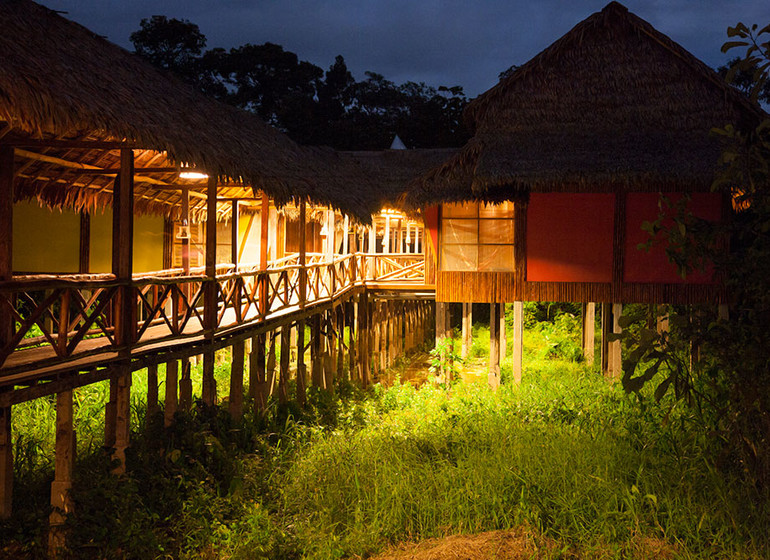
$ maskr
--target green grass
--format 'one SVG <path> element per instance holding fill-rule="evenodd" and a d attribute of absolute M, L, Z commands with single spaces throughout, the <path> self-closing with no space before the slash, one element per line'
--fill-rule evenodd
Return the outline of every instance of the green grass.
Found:
<path fill-rule="evenodd" d="M 136 373 L 132 389 L 135 433 L 127 477 L 111 478 L 101 446 L 105 384 L 76 391 L 79 461 L 74 491 L 76 510 L 70 521 L 70 545 L 73 558 L 292 558 L 336 559 L 372 554 L 395 542 L 524 526 L 556 543 L 550 554 L 555 558 L 646 558 L 650 550 L 638 547 L 645 538 L 660 541 L 681 558 L 770 558 L 767 526 L 768 503 L 736 476 L 721 474 L 706 460 L 706 439 L 690 430 L 686 412 L 667 403 L 641 405 L 580 361 L 578 319 L 565 313 L 552 320 L 531 324 L 525 334 L 524 380 L 521 386 L 505 383 L 495 394 L 482 384 L 377 388 L 366 394 L 343 383 L 335 396 L 311 390 L 308 409 L 270 407 L 264 416 L 233 424 L 222 407 L 213 413 L 197 409 L 180 417 L 175 428 L 164 433 L 157 417 L 144 429 L 145 375 Z M 53 401 L 43 399 L 14 408 L 17 455 L 17 516 L 0 527 L 0 542 L 17 556 L 35 557 L 43 555 L 41 523 L 45 519 L 53 433 Z M 483 357 L 490 338 L 487 328 L 475 326 L 472 356 Z M 226 394 L 230 370 L 225 362 L 216 367 L 220 395 Z M 504 381 L 510 374 L 510 353 L 502 368 Z"/>

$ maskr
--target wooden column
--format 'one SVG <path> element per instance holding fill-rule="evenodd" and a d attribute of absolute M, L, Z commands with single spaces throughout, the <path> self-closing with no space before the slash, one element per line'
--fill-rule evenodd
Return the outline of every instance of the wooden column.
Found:
<path fill-rule="evenodd" d="M 442 340 L 446 337 L 447 327 L 447 312 L 448 304 L 444 302 L 437 302 L 435 304 L 435 333 L 436 345 L 438 346 Z"/>
<path fill-rule="evenodd" d="M 279 258 L 278 243 L 278 215 L 277 208 L 270 208 L 268 215 L 268 259 L 271 261 Z"/>
<path fill-rule="evenodd" d="M 232 355 L 230 385 L 229 404 L 229 412 L 232 418 L 236 420 L 241 420 L 243 413 L 243 383 L 245 352 L 245 344 L 243 340 L 239 340 L 234 343 L 232 347 Z"/>
<path fill-rule="evenodd" d="M 593 365 L 595 354 L 594 344 L 595 340 L 595 312 L 596 304 L 592 302 L 582 304 L 582 341 L 583 353 L 585 360 L 588 365 Z"/>
<path fill-rule="evenodd" d="M 107 408 L 105 432 L 107 446 L 113 449 L 113 460 L 118 462 L 112 473 L 119 474 L 125 473 L 125 452 L 129 444 L 130 424 L 130 389 L 131 383 L 130 348 L 134 341 L 136 328 L 135 315 L 136 305 L 133 288 L 131 284 L 133 259 L 133 208 L 134 166 L 133 151 L 129 149 L 120 149 L 120 170 L 114 184 L 113 193 L 112 262 L 112 271 L 120 285 L 118 289 L 115 310 L 115 340 L 124 360 L 115 365 L 110 380 L 110 389 L 111 401 Z"/>
<path fill-rule="evenodd" d="M 181 224 L 187 226 L 189 234 L 192 227 L 190 220 L 189 206 L 190 196 L 189 188 L 183 187 L 181 191 Z M 181 239 L 182 263 L 182 267 L 185 274 L 189 274 L 190 268 L 190 235 Z"/>
<path fill-rule="evenodd" d="M 89 211 L 81 211 L 79 215 L 80 219 L 79 230 L 79 264 L 78 269 L 79 273 L 86 274 L 90 272 L 90 239 L 91 241 L 90 229 L 91 217 Z M 164 224 L 164 254 L 165 252 L 165 222 Z"/>
<path fill-rule="evenodd" d="M 173 268 L 173 249 L 175 232 L 174 231 L 174 222 L 167 215 L 163 220 L 163 249 L 162 266 L 163 270 L 167 270 Z"/>
<path fill-rule="evenodd" d="M 291 323 L 281 326 L 280 351 L 280 372 L 278 383 L 278 395 L 279 403 L 284 404 L 288 403 L 288 379 L 290 374 L 289 369 L 290 357 Z"/>
<path fill-rule="evenodd" d="M 122 363 L 115 366 L 115 372 L 114 376 L 111 380 L 111 384 L 115 384 L 115 437 L 113 457 L 118 463 L 113 469 L 113 473 L 120 475 L 125 473 L 126 469 L 125 461 L 126 459 L 126 450 L 129 444 L 130 430 L 130 400 L 131 374 L 130 363 Z"/>
<path fill-rule="evenodd" d="M 391 235 L 390 228 L 390 215 L 385 215 L 385 224 L 383 240 L 383 254 L 389 254 L 391 251 L 391 246 L 390 239 Z"/>
<path fill-rule="evenodd" d="M 240 215 L 239 217 L 239 201 L 234 199 L 231 203 L 231 260 L 237 271 L 240 251 L 239 242 L 240 237 L 239 230 Z"/>
<path fill-rule="evenodd" d="M 618 379 L 622 376 L 622 348 L 620 340 L 616 340 L 609 343 L 609 365 L 608 373 L 611 378 Z M 623 331 L 620 325 L 620 319 L 622 315 L 622 311 L 623 305 L 618 303 L 612 303 L 612 316 L 613 334 L 619 334 Z"/>
<path fill-rule="evenodd" d="M 190 411 L 192 404 L 192 387 L 191 372 L 192 364 L 190 358 L 183 358 L 181 361 L 181 377 L 179 383 L 179 409 L 186 412 Z"/>
<path fill-rule="evenodd" d="M 343 255 L 347 255 L 349 252 L 349 219 L 348 215 L 344 215 L 343 226 L 343 233 L 342 244 L 343 242 L 342 251 Z"/>
<path fill-rule="evenodd" d="M 9 406 L 0 408 L 0 519 L 7 519 L 11 517 L 12 511 L 13 475 L 13 451 L 11 422 L 12 416 L 12 407 Z"/>
<path fill-rule="evenodd" d="M 266 271 L 268 264 L 268 248 L 269 226 L 269 198 L 267 194 L 263 192 L 261 198 L 260 223 L 259 267 L 260 271 Z M 263 316 L 267 314 L 268 310 L 268 277 L 266 274 L 261 276 L 259 291 L 260 312 Z"/>
<path fill-rule="evenodd" d="M 73 504 L 70 495 L 75 458 L 75 433 L 73 429 L 73 406 L 72 389 L 57 394 L 56 407 L 55 473 L 55 477 L 51 485 L 51 512 L 49 518 L 49 552 L 55 556 L 57 552 L 65 546 L 65 539 L 64 524 L 67 516 L 73 509 Z"/>
<path fill-rule="evenodd" d="M 307 297 L 307 281 L 306 258 L 306 249 L 307 245 L 306 238 L 306 203 L 303 198 L 300 203 L 299 224 L 299 263 L 300 268 L 299 273 L 299 307 L 304 309 Z"/>
<path fill-rule="evenodd" d="M 346 320 L 348 324 L 348 361 L 351 380 L 360 381 L 359 372 L 357 366 L 357 349 L 356 345 L 357 335 L 357 307 L 353 299 L 351 301 L 347 303 Z"/>
<path fill-rule="evenodd" d="M 523 368 L 523 325 L 524 321 L 523 306 L 523 302 L 517 301 L 513 303 L 513 319 L 512 362 L 512 369 L 515 383 L 520 383 L 522 378 Z"/>
<path fill-rule="evenodd" d="M 7 146 L 0 146 L 0 284 L 12 279 L 13 188 L 14 168 L 14 148 Z M 11 434 L 11 406 L 0 408 L 0 519 L 10 518 L 12 511 L 13 463 L 13 448 Z M 14 322 L 12 310 L 0 303 L 0 350 L 11 342 L 13 334 Z"/>
<path fill-rule="evenodd" d="M 500 303 L 500 318 L 499 322 L 500 342 L 500 362 L 502 363 L 505 358 L 507 354 L 507 342 L 506 321 L 505 317 L 506 309 L 506 303 Z"/>
<path fill-rule="evenodd" d="M 269 334 L 269 345 L 267 349 L 265 372 L 265 379 L 263 391 L 265 403 L 269 396 L 273 395 L 275 384 L 276 356 L 276 350 L 278 334 L 274 331 Z"/>
<path fill-rule="evenodd" d="M 296 398 L 299 405 L 303 407 L 306 403 L 306 383 L 305 344 L 305 319 L 299 319 L 296 324 L 297 332 L 297 360 L 296 383 Z"/>
<path fill-rule="evenodd" d="M 358 308 L 358 325 L 359 359 L 360 377 L 363 389 L 367 389 L 369 382 L 369 366 L 370 362 L 368 333 L 369 329 L 369 312 L 368 295 L 365 290 L 359 297 Z"/>
<path fill-rule="evenodd" d="M 500 336 L 499 332 L 500 318 L 500 303 L 490 303 L 490 343 L 489 358 L 488 381 L 489 385 L 494 389 L 498 389 L 500 382 Z"/>
<path fill-rule="evenodd" d="M 167 362 L 166 364 L 164 410 L 164 427 L 168 428 L 174 423 L 174 416 L 178 407 L 178 385 L 179 381 L 178 376 L 179 362 L 175 359 Z"/>
<path fill-rule="evenodd" d="M 217 326 L 218 307 L 217 302 L 216 257 L 217 231 L 216 225 L 217 187 L 218 181 L 216 175 L 211 175 L 207 183 L 207 206 L 205 265 L 204 318 L 204 335 L 209 341 L 213 340 Z M 214 376 L 214 350 L 208 346 L 203 353 L 202 392 L 201 397 L 204 404 L 209 407 L 213 407 L 216 403 L 216 384 Z"/>
<path fill-rule="evenodd" d="M 612 308 L 610 304 L 606 303 L 601 303 L 601 313 L 602 311 L 601 322 L 602 333 L 601 340 L 601 370 L 603 375 L 607 376 L 609 371 L 609 336 L 612 331 Z"/>
<path fill-rule="evenodd" d="M 374 255 L 377 253 L 376 236 L 376 224 L 373 218 L 373 222 L 369 229 L 369 244 L 368 253 Z M 376 257 L 367 257 L 366 278 L 369 279 L 374 279 L 376 276 Z"/>
<path fill-rule="evenodd" d="M 729 321 L 729 305 L 727 304 L 719 304 L 718 307 L 718 319 L 722 321 Z"/>
<path fill-rule="evenodd" d="M 462 331 L 462 338 L 461 357 L 464 359 L 470 355 L 473 339 L 472 334 L 472 303 L 468 302 L 463 302 Z"/>
<path fill-rule="evenodd" d="M 252 399 L 255 413 L 264 410 L 266 403 L 266 355 L 265 351 L 266 337 L 264 333 L 254 336 L 252 343 L 252 351 L 249 362 L 249 395 Z"/>
<path fill-rule="evenodd" d="M 158 368 L 157 364 L 150 364 L 147 368 L 147 379 L 148 385 L 147 394 L 146 423 L 149 424 L 159 409 L 158 402 L 159 398 L 158 375 Z"/>
<path fill-rule="evenodd" d="M 338 305 L 335 309 L 337 325 L 338 326 L 337 341 L 338 346 L 336 367 L 340 376 L 343 376 L 344 368 L 344 340 L 345 330 L 344 305 Z"/>
<path fill-rule="evenodd" d="M 311 328 L 311 338 L 310 342 L 311 352 L 311 373 L 313 386 L 320 388 L 324 386 L 323 361 L 321 354 L 322 350 L 321 319 L 321 315 L 317 313 L 310 318 Z"/>

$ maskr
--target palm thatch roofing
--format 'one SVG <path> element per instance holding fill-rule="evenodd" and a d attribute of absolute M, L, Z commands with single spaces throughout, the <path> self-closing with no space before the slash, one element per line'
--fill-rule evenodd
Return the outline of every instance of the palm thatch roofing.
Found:
<path fill-rule="evenodd" d="M 363 197 L 347 188 L 352 171 L 334 151 L 301 147 L 254 115 L 217 102 L 85 28 L 30 0 L 0 0 L 0 60 L 0 142 L 20 147 L 16 154 L 16 199 L 35 198 L 50 205 L 78 210 L 102 207 L 111 203 L 111 190 L 119 155 L 117 149 L 83 149 L 73 142 L 119 142 L 135 151 L 137 170 L 135 211 L 174 215 L 178 210 L 180 180 L 175 167 L 183 162 L 221 177 L 227 186 L 226 196 L 253 196 L 251 188 L 263 190 L 281 203 L 302 198 L 334 207 L 367 220 L 367 205 Z M 39 140 L 38 146 L 28 147 L 30 138 Z"/>
<path fill-rule="evenodd" d="M 386 207 L 403 209 L 403 199 L 409 188 L 410 184 L 433 168 L 441 164 L 458 152 L 458 148 L 438 148 L 436 149 L 393 149 L 381 151 L 355 151 L 341 152 L 341 157 L 359 168 L 355 176 L 365 176 L 365 183 L 351 186 L 360 189 L 372 214 Z"/>
<path fill-rule="evenodd" d="M 709 130 L 731 123 L 755 124 L 765 113 L 724 83 L 715 72 L 661 32 L 614 1 L 574 27 L 571 31 L 468 105 L 465 115 L 474 136 L 455 156 L 414 182 L 405 202 L 417 207 L 443 201 L 476 200 L 492 201 L 521 199 L 536 191 L 610 191 L 618 189 L 660 191 L 709 190 L 722 146 Z"/>

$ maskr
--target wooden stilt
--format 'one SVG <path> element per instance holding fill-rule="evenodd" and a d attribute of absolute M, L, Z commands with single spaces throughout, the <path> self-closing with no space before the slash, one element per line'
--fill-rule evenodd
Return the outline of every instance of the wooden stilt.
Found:
<path fill-rule="evenodd" d="M 595 312 L 596 304 L 592 302 L 582 304 L 582 344 L 584 357 L 587 364 L 592 365 L 594 361 L 595 353 Z"/>
<path fill-rule="evenodd" d="M 116 386 L 115 415 L 115 440 L 113 458 L 117 463 L 112 472 L 119 475 L 126 473 L 126 450 L 129 446 L 130 428 L 130 404 L 131 370 L 129 364 L 117 366 L 113 380 Z"/>
<path fill-rule="evenodd" d="M 266 338 L 265 334 L 261 334 L 254 337 L 252 341 L 252 352 L 250 358 L 249 381 L 249 394 L 253 401 L 254 410 L 255 414 L 265 409 L 268 392 L 266 384 L 266 354 L 265 350 L 266 342 Z"/>
<path fill-rule="evenodd" d="M 667 306 L 658 306 L 658 312 L 656 324 L 656 328 L 659 335 L 669 331 L 669 310 Z"/>
<path fill-rule="evenodd" d="M 523 312 L 523 302 L 517 301 L 513 303 L 513 329 L 512 368 L 515 383 L 519 384 L 522 380 L 523 368 L 523 325 L 524 321 Z"/>
<path fill-rule="evenodd" d="M 297 380 L 296 387 L 296 398 L 299 405 L 303 407 L 306 403 L 306 382 L 305 343 L 305 322 L 303 318 L 297 321 L 297 369 L 296 376 Z"/>
<path fill-rule="evenodd" d="M 192 365 L 191 360 L 187 358 L 183 358 L 181 361 L 181 377 L 179 383 L 179 409 L 186 412 L 190 411 L 192 404 L 192 384 L 191 375 Z"/>
<path fill-rule="evenodd" d="M 178 391 L 177 386 L 179 382 L 178 377 L 179 364 L 178 360 L 172 360 L 166 363 L 164 418 L 164 426 L 167 428 L 173 424 L 178 405 Z"/>
<path fill-rule="evenodd" d="M 614 379 L 619 379 L 622 375 L 622 348 L 620 339 L 609 342 L 609 349 L 608 376 Z M 620 325 L 620 319 L 622 315 L 622 304 L 616 303 L 612 303 L 612 321 L 614 334 L 619 334 L 623 331 Z"/>
<path fill-rule="evenodd" d="M 67 515 L 72 512 L 73 503 L 70 494 L 75 458 L 75 433 L 73 429 L 73 407 L 72 390 L 57 393 L 56 410 L 55 474 L 54 480 L 51 484 L 51 512 L 49 516 L 49 534 L 48 547 L 50 556 L 55 556 L 65 545 L 65 538 L 64 525 Z"/>
<path fill-rule="evenodd" d="M 348 332 L 349 342 L 348 346 L 349 358 L 349 370 L 351 379 L 360 382 L 359 371 L 357 365 L 358 362 L 357 357 L 358 350 L 356 344 L 358 331 L 357 328 L 357 305 L 352 301 L 348 303 L 348 310 L 347 317 L 349 322 L 348 325 Z"/>
<path fill-rule="evenodd" d="M 291 337 L 291 324 L 287 324 L 281 328 L 280 349 L 280 369 L 278 383 L 278 399 L 280 404 L 286 404 L 288 401 L 288 379 L 290 374 L 289 370 Z"/>
<path fill-rule="evenodd" d="M 338 330 L 337 333 L 337 359 L 336 366 L 338 374 L 341 378 L 345 378 L 344 365 L 344 349 L 345 329 L 345 325 L 343 309 L 344 309 L 342 305 L 338 305 L 333 312 L 336 314 L 336 322 Z M 347 215 L 345 221 L 345 229 L 346 235 L 345 239 L 347 239 Z"/>
<path fill-rule="evenodd" d="M 217 396 L 216 381 L 214 376 L 215 364 L 215 354 L 213 349 L 208 348 L 204 351 L 203 358 L 202 383 L 202 388 L 201 399 L 204 405 L 208 407 L 213 407 L 216 403 Z"/>
<path fill-rule="evenodd" d="M 369 310 L 368 295 L 365 290 L 359 297 L 358 308 L 358 338 L 360 349 L 360 357 L 359 362 L 361 383 L 364 389 L 368 388 L 370 370 L 369 339 L 368 333 L 369 331 Z"/>
<path fill-rule="evenodd" d="M 310 343 L 311 351 L 312 383 L 314 387 L 322 388 L 324 385 L 323 362 L 322 353 L 321 315 L 317 313 L 310 318 L 311 326 L 311 338 Z"/>
<path fill-rule="evenodd" d="M 437 301 L 435 304 L 435 331 L 436 345 L 438 346 L 446 336 L 447 327 L 446 322 L 447 316 L 446 309 L 449 305 L 446 303 Z"/>
<path fill-rule="evenodd" d="M 490 345 L 488 379 L 488 384 L 494 389 L 498 389 L 500 382 L 500 336 L 499 332 L 500 318 L 500 303 L 490 303 Z"/>
<path fill-rule="evenodd" d="M 11 428 L 12 424 L 12 407 L 0 407 L 0 519 L 6 519 L 10 518 L 12 511 L 13 475 L 13 453 L 12 432 Z"/>
<path fill-rule="evenodd" d="M 110 450 L 114 448 L 116 435 L 116 412 L 117 390 L 117 384 L 114 378 L 111 378 L 109 382 L 109 396 L 108 401 L 105 406 L 105 415 L 104 444 L 105 450 Z"/>
<path fill-rule="evenodd" d="M 727 304 L 719 304 L 718 309 L 718 316 L 719 320 L 726 321 L 730 320 L 729 319 L 729 305 Z"/>
<path fill-rule="evenodd" d="M 158 378 L 158 368 L 157 364 L 150 364 L 147 369 L 148 373 L 147 375 L 148 383 L 147 397 L 146 420 L 148 424 L 159 410 L 158 401 L 159 397 Z"/>
<path fill-rule="evenodd" d="M 500 303 L 500 318 L 499 322 L 500 344 L 500 362 L 502 363 L 505 358 L 507 354 L 507 343 L 506 320 L 505 316 L 506 310 L 506 303 Z"/>
<path fill-rule="evenodd" d="M 232 355 L 230 385 L 229 404 L 229 413 L 234 420 L 241 420 L 243 413 L 243 386 L 245 347 L 244 341 L 241 340 L 234 343 L 232 347 Z"/>
<path fill-rule="evenodd" d="M 13 276 L 13 212 L 14 190 L 14 148 L 9 146 L 0 146 L 0 283 L 11 280 Z M 13 336 L 15 319 L 12 309 L 5 305 L 0 304 L 0 350 L 10 343 Z M 2 505 L 0 506 L 0 516 L 3 516 Z M 8 515 L 10 515 L 10 501 L 9 503 Z M 0 366 L 4 360 L 0 357 Z"/>
<path fill-rule="evenodd" d="M 274 395 L 276 375 L 276 358 L 277 334 L 274 330 L 270 335 L 269 347 L 267 351 L 265 373 L 264 400 L 267 402 L 268 397 Z"/>
<path fill-rule="evenodd" d="M 612 309 L 611 304 L 606 303 L 602 303 L 602 318 L 601 325 L 602 329 L 601 348 L 601 371 L 604 376 L 608 376 L 609 372 L 609 365 L 610 361 L 609 354 L 609 336 L 612 331 Z"/>

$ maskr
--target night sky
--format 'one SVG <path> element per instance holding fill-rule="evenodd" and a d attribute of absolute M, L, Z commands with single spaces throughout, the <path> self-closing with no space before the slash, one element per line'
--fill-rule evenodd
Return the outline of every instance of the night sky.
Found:
<path fill-rule="evenodd" d="M 487 0 L 483 1 L 435 0 L 42 0 L 43 5 L 67 12 L 66 16 L 130 50 L 129 34 L 139 28 L 140 19 L 156 15 L 186 19 L 197 24 L 208 39 L 208 48 L 219 47 L 229 48 L 248 43 L 273 42 L 326 70 L 340 53 L 357 79 L 364 79 L 364 71 L 374 71 L 397 83 L 412 80 L 434 85 L 462 85 L 470 98 L 495 85 L 499 73 L 513 64 L 523 64 L 582 20 L 605 6 L 609 0 Z M 723 64 L 729 57 L 720 53 L 720 47 L 726 39 L 726 27 L 739 22 L 765 24 L 770 23 L 770 0 L 627 0 L 624 5 L 711 66 Z"/>

